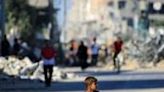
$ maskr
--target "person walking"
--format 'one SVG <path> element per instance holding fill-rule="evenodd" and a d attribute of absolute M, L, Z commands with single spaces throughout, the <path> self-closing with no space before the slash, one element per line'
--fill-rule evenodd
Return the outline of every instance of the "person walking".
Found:
<path fill-rule="evenodd" d="M 83 41 L 82 40 L 78 48 L 77 55 L 80 65 L 82 70 L 86 69 L 89 65 L 87 62 L 88 55 L 87 50 L 88 50 L 87 46 L 85 46 Z"/>
<path fill-rule="evenodd" d="M 41 54 L 43 59 L 43 66 L 45 81 L 45 86 L 47 87 L 51 86 L 52 77 L 53 71 L 53 67 L 55 64 L 55 60 L 56 52 L 52 45 L 51 45 L 49 41 L 47 41 L 46 40 L 45 45 L 41 50 Z"/>
<path fill-rule="evenodd" d="M 92 66 L 96 66 L 98 61 L 99 53 L 100 47 L 97 43 L 96 40 L 98 39 L 94 38 L 93 39 L 93 44 L 91 46 L 91 55 L 92 53 L 91 64 Z"/>
<path fill-rule="evenodd" d="M 116 60 L 116 59 L 121 51 L 122 51 L 123 42 L 121 38 L 119 37 L 116 38 L 118 39 L 114 42 L 113 46 L 114 52 L 113 59 L 114 69 L 118 69 L 118 73 L 119 71 L 119 67 L 120 69 L 119 63 L 120 62 Z"/>

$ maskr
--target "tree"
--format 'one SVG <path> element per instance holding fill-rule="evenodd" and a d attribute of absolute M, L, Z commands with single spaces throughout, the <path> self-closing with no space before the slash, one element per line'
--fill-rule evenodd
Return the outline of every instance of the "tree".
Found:
<path fill-rule="evenodd" d="M 8 17 L 6 17 L 7 25 L 7 30 L 9 30 L 15 26 L 18 28 L 18 32 L 20 32 L 21 39 L 28 41 L 29 41 L 29 38 L 34 38 L 36 32 L 42 32 L 42 30 L 46 27 L 47 27 L 50 22 L 53 23 L 52 21 L 54 18 L 53 13 L 49 12 L 53 9 L 49 9 L 54 7 L 51 6 L 50 8 L 50 6 L 42 8 L 38 8 L 33 6 L 30 6 L 27 1 L 29 0 L 5 0 L 5 9 L 6 13 L 4 14 Z"/>
<path fill-rule="evenodd" d="M 18 26 L 18 32 L 22 35 L 20 36 L 25 38 L 29 36 L 30 34 L 30 32 L 28 32 L 31 28 L 32 27 L 30 22 L 30 18 L 29 9 L 30 9 L 27 3 L 27 0 L 5 0 L 5 11 L 6 11 L 5 13 L 7 25 L 7 31 L 10 31 L 10 29 L 16 26 L 17 28 Z M 27 35 L 24 35 L 25 34 Z"/>

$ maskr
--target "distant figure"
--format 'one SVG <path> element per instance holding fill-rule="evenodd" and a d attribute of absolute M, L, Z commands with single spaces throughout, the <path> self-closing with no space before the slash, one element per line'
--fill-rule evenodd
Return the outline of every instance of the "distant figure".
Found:
<path fill-rule="evenodd" d="M 101 61 L 101 63 L 106 64 L 106 60 L 108 56 L 108 50 L 107 46 L 103 45 L 102 45 L 99 51 L 99 54 L 98 61 Z"/>
<path fill-rule="evenodd" d="M 96 66 L 98 61 L 99 51 L 100 47 L 96 42 L 96 38 L 93 39 L 93 44 L 91 46 L 91 52 L 92 56 L 91 61 L 91 65 Z"/>
<path fill-rule="evenodd" d="M 117 68 L 117 64 L 116 59 L 121 51 L 122 51 L 123 42 L 121 38 L 119 36 L 115 42 L 114 41 L 113 47 L 114 51 L 113 60 L 114 68 Z M 118 61 L 118 63 L 119 63 L 119 62 Z"/>
<path fill-rule="evenodd" d="M 77 59 L 77 55 L 76 57 L 77 53 L 77 48 L 78 50 L 77 45 L 74 39 L 73 41 L 72 39 L 71 44 L 71 45 L 69 49 L 69 65 L 77 65 L 78 64 L 77 62 L 78 60 Z"/>
<path fill-rule="evenodd" d="M 80 63 L 81 69 L 83 70 L 87 68 L 88 66 L 87 60 L 88 56 L 87 49 L 88 49 L 87 46 L 85 46 L 83 41 L 81 41 L 81 42 L 78 49 L 77 54 L 78 59 Z"/>
<path fill-rule="evenodd" d="M 85 92 L 99 92 L 97 89 L 97 82 L 98 80 L 94 77 L 91 76 L 87 77 L 84 81 L 86 87 Z"/>
<path fill-rule="evenodd" d="M 46 45 L 42 48 L 41 53 L 43 60 L 43 67 L 44 71 L 45 83 L 46 88 L 47 87 L 51 86 L 51 83 L 53 71 L 53 67 L 55 64 L 55 60 L 56 52 L 53 47 L 53 45 L 52 47 L 49 41 L 46 41 L 45 44 Z"/>
<path fill-rule="evenodd" d="M 15 54 L 17 57 L 21 48 L 20 42 L 19 44 L 17 37 L 16 39 L 15 37 L 14 42 L 12 50 L 14 56 Z"/>
<path fill-rule="evenodd" d="M 5 34 L 1 42 L 1 56 L 6 57 L 10 54 L 10 45 L 8 40 L 7 39 L 6 35 Z"/>

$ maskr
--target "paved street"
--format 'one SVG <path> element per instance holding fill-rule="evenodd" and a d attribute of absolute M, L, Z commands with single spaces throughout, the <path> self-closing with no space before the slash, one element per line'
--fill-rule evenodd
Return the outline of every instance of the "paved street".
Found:
<path fill-rule="evenodd" d="M 84 92 L 85 88 L 84 81 L 86 77 L 93 76 L 98 79 L 98 89 L 101 92 L 164 92 L 164 0 L 0 0 L 0 92 Z M 47 71 L 52 78 L 52 83 L 50 87 L 46 87 L 44 80 L 46 79 L 46 84 L 49 82 L 49 78 L 44 78 Z M 85 70 L 81 70 L 79 66 L 83 67 L 83 65 L 90 66 Z M 119 74 L 115 69 L 116 67 L 121 69 Z"/>
<path fill-rule="evenodd" d="M 98 87 L 100 91 L 101 92 L 164 92 L 164 71 L 161 69 L 149 69 L 129 70 L 121 70 L 123 71 L 119 74 L 118 74 L 111 70 L 100 68 L 93 68 L 95 67 L 89 68 L 85 71 L 81 71 L 80 68 L 76 67 L 73 68 L 60 68 L 63 70 L 69 72 L 77 74 L 75 75 L 78 75 L 71 79 L 60 80 L 55 82 L 53 82 L 52 86 L 48 88 L 44 87 L 44 83 L 40 81 L 36 80 L 26 80 L 14 79 L 14 78 L 9 80 L 1 79 L 0 84 L 0 92 L 83 92 L 84 88 L 83 81 L 85 78 L 85 77 L 90 75 L 94 76 L 99 80 L 98 83 Z"/>

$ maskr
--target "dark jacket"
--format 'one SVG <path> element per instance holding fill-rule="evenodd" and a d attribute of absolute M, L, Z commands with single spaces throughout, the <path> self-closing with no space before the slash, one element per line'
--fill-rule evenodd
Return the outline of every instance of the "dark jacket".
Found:
<path fill-rule="evenodd" d="M 80 45 L 77 52 L 77 55 L 79 59 L 87 59 L 88 55 L 87 54 L 87 47 L 84 45 Z"/>

